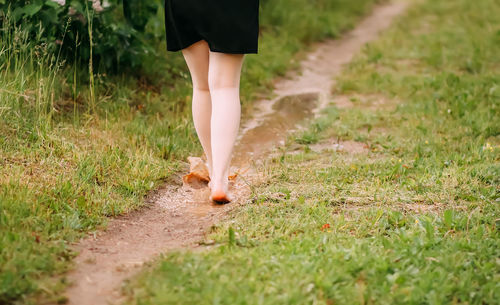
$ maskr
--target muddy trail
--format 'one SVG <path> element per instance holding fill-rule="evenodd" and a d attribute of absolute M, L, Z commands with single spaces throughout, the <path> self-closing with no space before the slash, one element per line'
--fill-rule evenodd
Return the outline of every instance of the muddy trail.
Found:
<path fill-rule="evenodd" d="M 144 207 L 137 211 L 111 220 L 106 230 L 88 236 L 73 247 L 79 254 L 75 259 L 75 268 L 67 276 L 72 286 L 65 292 L 70 304 L 86 305 L 117 304 L 122 300 L 120 291 L 123 281 L 137 273 L 143 264 L 161 253 L 171 250 L 199 247 L 210 227 L 227 215 L 229 211 L 245 203 L 251 197 L 250 185 L 259 179 L 258 174 L 254 169 L 253 162 L 269 153 L 272 148 L 281 144 L 289 132 L 305 119 L 314 117 L 328 104 L 334 77 L 340 73 L 343 66 L 368 42 L 376 38 L 381 31 L 387 28 L 395 17 L 403 13 L 407 5 L 399 1 L 379 6 L 353 30 L 345 34 L 342 39 L 332 40 L 317 44 L 301 64 L 301 73 L 294 73 L 275 82 L 274 99 L 256 102 L 253 118 L 243 122 L 242 127 L 235 151 L 231 173 L 237 173 L 236 177 L 230 181 L 230 191 L 237 200 L 229 205 L 213 205 L 208 201 L 209 190 L 205 182 L 190 182 L 181 176 L 177 177 L 178 184 L 167 184 L 149 194 Z M 192 164 L 196 165 L 196 159 L 192 159 Z"/>

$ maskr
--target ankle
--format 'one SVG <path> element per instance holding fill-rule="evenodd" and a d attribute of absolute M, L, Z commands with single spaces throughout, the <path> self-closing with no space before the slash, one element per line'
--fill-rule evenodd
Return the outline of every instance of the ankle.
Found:
<path fill-rule="evenodd" d="M 211 178 L 211 185 L 214 190 L 226 190 L 228 185 L 228 181 L 227 177 L 224 177 L 220 178 L 215 178 L 212 180 Z"/>

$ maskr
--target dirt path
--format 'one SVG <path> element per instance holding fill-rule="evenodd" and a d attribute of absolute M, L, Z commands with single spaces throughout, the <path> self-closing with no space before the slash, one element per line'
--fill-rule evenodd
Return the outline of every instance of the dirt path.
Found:
<path fill-rule="evenodd" d="M 387 28 L 395 17 L 404 12 L 407 3 L 397 2 L 378 7 L 352 31 L 339 40 L 334 40 L 318 44 L 302 64 L 302 73 L 275 82 L 275 99 L 256 102 L 255 118 L 245 122 L 235 152 L 234 163 L 240 174 L 232 183 L 231 189 L 238 190 L 236 202 L 222 206 L 211 205 L 208 200 L 208 189 L 204 184 L 192 185 L 166 185 L 150 194 L 146 199 L 147 206 L 136 212 L 111 220 L 106 231 L 88 237 L 75 246 L 75 250 L 80 252 L 75 261 L 75 269 L 67 275 L 72 285 L 66 292 L 70 304 L 86 305 L 115 304 L 121 301 L 120 288 L 123 281 L 138 272 L 143 263 L 168 250 L 196 247 L 212 224 L 216 223 L 231 210 L 246 202 L 251 194 L 249 184 L 259 178 L 249 161 L 262 157 L 283 140 L 287 132 L 295 128 L 300 121 L 317 115 L 328 103 L 330 90 L 334 84 L 333 78 L 340 73 L 342 66 L 350 61 L 363 45 L 377 37 L 379 32 Z"/>

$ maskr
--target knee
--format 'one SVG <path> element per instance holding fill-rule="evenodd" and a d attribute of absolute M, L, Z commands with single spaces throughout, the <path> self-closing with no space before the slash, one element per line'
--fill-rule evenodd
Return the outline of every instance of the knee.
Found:
<path fill-rule="evenodd" d="M 208 81 L 208 86 L 210 91 L 217 90 L 217 89 L 234 88 L 238 88 L 239 86 L 239 79 L 229 78 L 218 76 L 219 75 L 214 76 L 210 75 Z"/>
<path fill-rule="evenodd" d="M 205 92 L 209 92 L 210 90 L 209 84 L 208 81 L 205 81 L 201 82 L 197 82 L 193 83 L 193 89 L 198 91 Z"/>

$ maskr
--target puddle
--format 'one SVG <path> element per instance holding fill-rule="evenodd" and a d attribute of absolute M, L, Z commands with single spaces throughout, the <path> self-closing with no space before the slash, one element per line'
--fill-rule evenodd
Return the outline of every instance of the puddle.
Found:
<path fill-rule="evenodd" d="M 314 111 L 318 105 L 319 93 L 307 93 L 295 95 L 286 96 L 275 101 L 272 105 L 272 112 L 259 119 L 259 125 L 245 131 L 235 147 L 232 164 L 241 167 L 263 156 L 272 148 L 280 144 L 285 138 L 287 133 L 291 131 L 301 122 L 308 118 L 313 117 Z"/>

